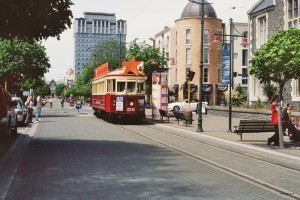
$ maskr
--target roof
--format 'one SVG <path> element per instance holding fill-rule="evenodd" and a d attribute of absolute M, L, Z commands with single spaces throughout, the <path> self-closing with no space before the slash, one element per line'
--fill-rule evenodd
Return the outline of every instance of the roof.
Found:
<path fill-rule="evenodd" d="M 247 13 L 249 14 L 247 15 L 252 15 L 256 13 L 260 12 L 269 8 L 271 8 L 275 6 L 275 4 L 274 0 L 259 0 Z"/>
<path fill-rule="evenodd" d="M 186 6 L 182 12 L 181 17 L 181 18 L 185 18 L 200 17 L 202 16 L 202 6 L 203 5 L 192 2 L 189 2 Z M 204 0 L 204 16 L 207 18 L 217 18 L 217 15 L 214 9 L 211 5 L 207 0 Z"/>

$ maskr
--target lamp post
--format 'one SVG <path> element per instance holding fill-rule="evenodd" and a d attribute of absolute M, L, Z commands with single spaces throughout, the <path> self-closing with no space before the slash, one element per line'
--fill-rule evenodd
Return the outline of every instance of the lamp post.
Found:
<path fill-rule="evenodd" d="M 209 3 L 205 3 L 205 0 L 201 0 L 201 3 L 200 0 L 188 0 L 191 2 L 199 4 L 199 13 L 200 11 L 200 5 L 201 7 L 201 27 L 200 50 L 200 63 L 199 68 L 200 68 L 199 87 L 199 97 L 198 116 L 198 121 L 197 132 L 203 132 L 202 123 L 202 92 L 203 74 L 203 50 L 204 32 L 204 5 Z"/>
<path fill-rule="evenodd" d="M 220 43 L 218 35 L 223 36 L 229 36 L 230 46 L 230 53 L 229 72 L 229 105 L 228 103 L 229 109 L 228 107 L 229 115 L 228 133 L 232 133 L 232 100 L 231 93 L 233 85 L 232 86 L 233 80 L 232 74 L 233 72 L 233 60 L 234 50 L 233 41 L 233 37 L 243 37 L 243 39 L 241 45 L 243 45 L 245 46 L 249 44 L 247 41 L 247 37 L 246 34 L 240 35 L 234 35 L 233 31 L 234 29 L 233 22 L 232 18 L 229 19 L 230 27 L 230 34 L 228 35 L 222 34 L 224 35 L 219 34 L 215 34 L 215 36 L 213 42 L 216 43 Z"/>

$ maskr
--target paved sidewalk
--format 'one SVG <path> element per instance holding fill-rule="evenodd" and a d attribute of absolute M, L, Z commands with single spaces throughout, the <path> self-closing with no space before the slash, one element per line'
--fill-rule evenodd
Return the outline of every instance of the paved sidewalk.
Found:
<path fill-rule="evenodd" d="M 152 120 L 152 110 L 147 108 L 146 113 L 146 120 L 152 123 L 170 127 L 172 128 L 185 130 L 193 132 L 196 134 L 202 134 L 213 137 L 239 143 L 239 144 L 248 145 L 260 148 L 264 150 L 268 150 L 281 153 L 299 157 L 300 159 L 300 143 L 296 143 L 289 141 L 289 136 L 284 136 L 285 146 L 284 150 L 277 147 L 275 147 L 271 144 L 269 147 L 267 144 L 267 138 L 271 137 L 274 133 L 273 132 L 267 133 L 244 133 L 242 142 L 240 139 L 240 135 L 233 133 L 228 132 L 229 126 L 229 121 L 228 117 L 221 117 L 209 115 L 202 115 L 203 120 L 202 123 L 203 132 L 197 132 L 198 122 L 198 116 L 193 111 L 193 124 L 186 126 L 183 121 L 179 121 L 179 125 L 175 117 L 169 117 L 169 124 L 166 117 L 163 121 Z M 93 115 L 93 111 L 92 107 L 84 106 L 81 111 Z M 232 118 L 232 131 L 234 130 L 233 126 L 238 126 L 240 119 L 238 118 Z"/>
<path fill-rule="evenodd" d="M 186 126 L 183 121 L 179 121 L 179 126 L 177 120 L 173 117 L 169 117 L 169 124 L 166 117 L 163 121 L 156 121 L 152 120 L 151 110 L 146 110 L 146 117 L 149 122 L 178 129 L 181 129 L 191 131 L 196 133 L 194 134 L 202 134 L 218 138 L 235 142 L 246 145 L 249 145 L 267 150 L 278 152 L 294 156 L 300 157 L 300 143 L 296 143 L 289 141 L 289 136 L 284 136 L 285 145 L 285 149 L 280 149 L 272 145 L 268 146 L 267 143 L 267 138 L 272 136 L 274 134 L 273 132 L 267 133 L 244 133 L 242 142 L 240 139 L 240 135 L 233 133 L 228 132 L 229 126 L 229 121 L 228 117 L 221 117 L 209 115 L 202 115 L 203 119 L 202 124 L 203 132 L 197 132 L 198 122 L 198 116 L 193 112 L 193 124 Z M 238 126 L 240 119 L 236 118 L 232 118 L 232 132 L 234 130 L 233 126 Z"/>

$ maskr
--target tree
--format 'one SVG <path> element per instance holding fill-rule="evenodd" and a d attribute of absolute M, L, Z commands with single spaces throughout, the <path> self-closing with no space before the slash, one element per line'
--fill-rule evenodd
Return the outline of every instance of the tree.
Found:
<path fill-rule="evenodd" d="M 146 94 L 150 94 L 151 90 L 152 82 L 152 73 L 155 69 L 159 68 L 163 68 L 167 61 L 167 58 L 166 58 L 160 53 L 159 48 L 154 47 L 147 44 L 145 42 L 137 43 L 137 40 L 133 40 L 130 44 L 128 48 L 127 56 L 127 60 L 134 56 L 136 57 L 136 60 L 140 60 L 144 61 L 144 73 L 146 74 L 147 78 L 147 89 L 148 93 Z M 155 63 L 152 62 L 155 61 Z"/>
<path fill-rule="evenodd" d="M 270 82 L 266 82 L 268 83 L 263 83 L 262 85 L 263 93 L 267 98 L 269 103 L 271 100 L 271 99 L 276 93 L 278 89 L 276 85 Z"/>
<path fill-rule="evenodd" d="M 18 77 L 18 87 L 31 87 L 31 85 L 35 85 L 35 82 L 43 78 L 44 74 L 47 72 L 50 67 L 49 59 L 46 54 L 45 48 L 40 44 L 36 42 L 29 42 L 23 41 L 19 39 L 14 39 L 12 40 L 0 40 L 0 78 L 1 82 L 7 81 L 10 88 L 13 84 L 13 78 L 14 76 Z"/>
<path fill-rule="evenodd" d="M 300 72 L 300 42 L 299 44 L 300 37 L 300 30 L 292 28 L 287 30 L 281 30 L 276 33 L 264 44 L 258 49 L 254 52 L 251 63 L 249 69 L 249 73 L 256 78 L 260 80 L 260 83 L 264 83 L 273 82 L 279 85 L 279 92 L 280 100 L 282 100 L 283 89 L 285 84 L 288 80 L 295 79 L 299 78 Z M 279 142 L 280 148 L 283 148 L 283 137 L 281 119 L 281 109 L 279 109 L 279 124 L 278 122 L 279 130 Z"/>
<path fill-rule="evenodd" d="M 121 66 L 120 62 L 124 61 L 126 56 L 126 44 L 115 39 L 111 39 L 109 40 L 105 40 L 97 43 L 97 44 L 93 51 L 93 55 L 95 56 L 95 65 L 97 66 L 102 64 L 106 62 L 109 62 L 109 70 L 113 70 L 120 67 Z"/>
<path fill-rule="evenodd" d="M 40 79 L 40 81 L 39 79 L 34 87 L 33 86 L 34 91 L 34 95 L 37 96 L 38 94 L 42 94 L 43 96 L 48 95 L 50 95 L 51 92 L 49 86 L 46 82 L 45 79 Z"/>
<path fill-rule="evenodd" d="M 21 1 L 17 0 L 0 0 L 0 38 L 8 39 L 12 39 L 16 37 L 24 39 L 34 40 L 39 40 L 46 39 L 49 37 L 57 37 L 59 40 L 59 35 L 65 30 L 71 26 L 71 20 L 73 16 L 70 7 L 73 3 L 69 0 L 52 0 L 48 1 L 34 0 Z"/>
<path fill-rule="evenodd" d="M 62 82 L 61 84 L 58 84 L 56 88 L 56 95 L 59 96 L 63 96 L 63 94 L 65 86 Z"/>
<path fill-rule="evenodd" d="M 295 79 L 299 78 L 300 70 L 300 45 L 299 41 L 300 37 L 300 30 L 292 28 L 287 30 L 280 30 L 275 34 L 264 44 L 258 49 L 254 52 L 251 63 L 249 67 L 249 73 L 256 78 L 260 80 L 260 83 L 267 83 L 272 82 L 277 83 L 279 87 L 279 91 L 280 99 L 282 99 L 283 88 L 285 84 L 288 80 Z"/>

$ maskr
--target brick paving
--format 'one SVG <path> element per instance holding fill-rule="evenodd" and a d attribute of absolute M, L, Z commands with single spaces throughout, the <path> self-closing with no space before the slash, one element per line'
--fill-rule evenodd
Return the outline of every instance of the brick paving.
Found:
<path fill-rule="evenodd" d="M 154 143 L 129 134 L 99 119 L 83 114 L 86 113 L 92 114 L 92 109 L 84 108 L 80 114 L 66 108 L 58 113 L 54 111 L 45 111 L 40 124 L 33 124 L 26 134 L 34 137 L 30 140 L 26 137 L 27 145 L 23 144 L 23 148 L 16 148 L 12 154 L 21 151 L 19 155 L 23 157 L 16 168 L 12 168 L 18 162 L 7 164 L 0 170 L 1 179 L 0 184 L 0 199 L 87 199 L 228 199 L 282 199 L 280 196 L 222 172 Z M 255 146 L 272 151 L 279 151 L 288 155 L 297 156 L 297 153 L 289 153 L 290 149 L 280 150 L 270 148 L 265 145 L 266 138 L 273 133 L 269 133 L 245 135 L 244 141 L 239 141 L 240 137 L 232 133 L 227 133 L 227 122 L 225 118 L 209 116 L 203 116 L 204 135 L 239 143 Z M 170 123 L 162 122 L 152 122 L 160 126 L 166 126 L 181 130 L 196 131 L 195 115 L 193 124 L 186 127 L 180 121 L 180 125 L 171 118 Z M 14 176 L 6 175 L 11 167 Z M 218 156 L 217 152 L 211 152 L 217 159 L 223 156 Z M 233 119 L 233 125 L 238 123 L 238 119 Z M 6 182 L 11 182 L 10 186 L 4 187 Z M 241 161 L 236 160 L 235 166 Z"/>

